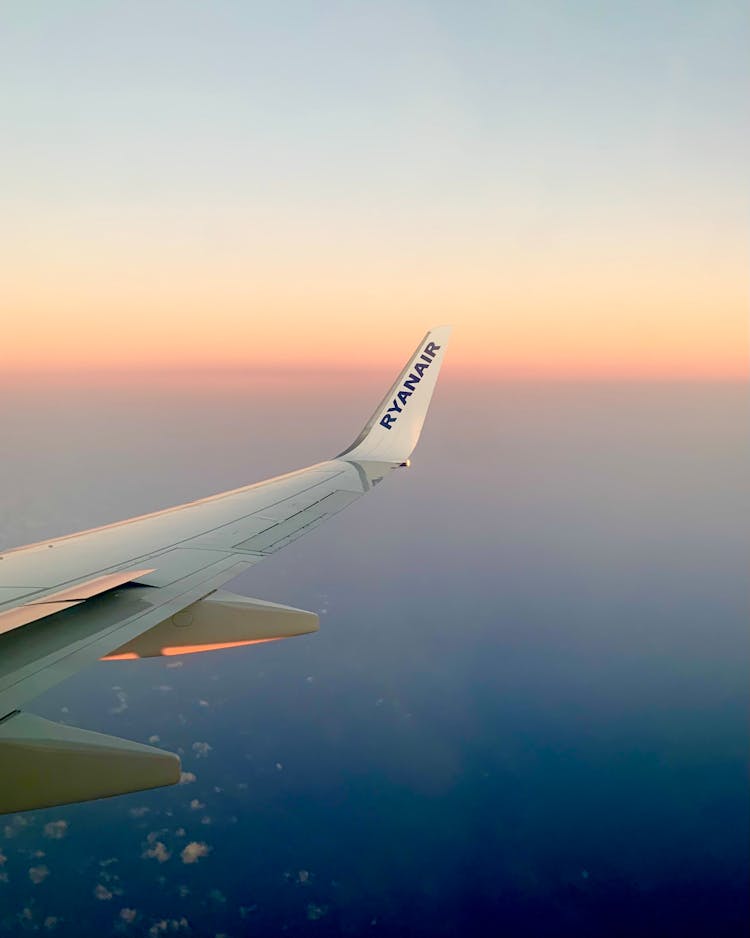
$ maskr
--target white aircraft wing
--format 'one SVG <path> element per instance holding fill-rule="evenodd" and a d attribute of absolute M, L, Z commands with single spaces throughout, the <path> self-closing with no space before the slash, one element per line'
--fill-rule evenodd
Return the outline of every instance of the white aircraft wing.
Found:
<path fill-rule="evenodd" d="M 152 747 L 47 721 L 18 709 L 28 701 L 97 659 L 182 654 L 265 641 L 314 631 L 319 626 L 315 614 L 231 594 L 219 589 L 236 575 L 319 525 L 362 496 L 394 469 L 407 463 L 418 440 L 446 348 L 450 327 L 438 327 L 426 335 L 356 441 L 339 456 L 298 471 L 190 503 L 99 528 L 0 553 L 0 813 L 84 800 L 175 783 L 181 769 L 177 756 Z"/>

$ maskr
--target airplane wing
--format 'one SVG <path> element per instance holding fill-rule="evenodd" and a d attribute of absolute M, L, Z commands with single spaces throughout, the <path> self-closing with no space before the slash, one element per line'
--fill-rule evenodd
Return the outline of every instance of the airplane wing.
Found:
<path fill-rule="evenodd" d="M 220 588 L 241 572 L 315 528 L 369 491 L 394 469 L 407 463 L 418 440 L 446 349 L 450 327 L 439 327 L 428 332 L 356 440 L 337 457 L 295 472 L 165 510 L 0 553 L 0 813 L 68 803 L 171 784 L 179 780 L 179 757 L 149 746 L 47 721 L 19 709 L 28 701 L 98 659 L 183 654 L 287 637 L 316 630 L 319 622 L 314 614 L 229 593 Z"/>

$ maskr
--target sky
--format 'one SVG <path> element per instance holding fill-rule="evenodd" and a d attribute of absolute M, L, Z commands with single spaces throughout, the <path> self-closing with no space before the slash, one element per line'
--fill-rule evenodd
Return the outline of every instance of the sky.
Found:
<path fill-rule="evenodd" d="M 171 369 L 309 368 L 340 371 L 396 366 L 428 326 L 447 321 L 456 325 L 451 364 L 457 375 L 509 378 L 735 379 L 746 374 L 747 241 L 747 54 L 748 4 L 734 1 L 652 0 L 645 2 L 338 2 L 240 3 L 235 0 L 89 3 L 0 0 L 0 318 L 3 374 Z"/>
<path fill-rule="evenodd" d="M 738 935 L 747 933 L 747 501 L 746 388 L 747 326 L 748 3 L 725 0 L 382 2 L 203 0 L 0 0 L 0 541 L 8 548 L 192 500 L 330 457 L 351 442 L 422 334 L 438 322 L 455 325 L 446 364 L 412 467 L 330 522 L 227 586 L 234 591 L 319 612 L 322 630 L 311 637 L 177 659 L 96 664 L 34 701 L 31 713 L 178 751 L 188 777 L 177 787 L 6 818 L 0 823 L 0 933 L 133 935 L 489 935 L 601 937 Z"/>

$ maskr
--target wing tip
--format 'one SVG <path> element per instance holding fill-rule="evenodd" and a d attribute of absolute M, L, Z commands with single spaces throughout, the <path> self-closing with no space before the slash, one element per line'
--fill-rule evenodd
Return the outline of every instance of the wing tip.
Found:
<path fill-rule="evenodd" d="M 354 460 L 403 464 L 411 455 L 419 438 L 453 326 L 446 324 L 431 327 L 408 360 L 406 365 L 354 442 L 336 457 Z"/>

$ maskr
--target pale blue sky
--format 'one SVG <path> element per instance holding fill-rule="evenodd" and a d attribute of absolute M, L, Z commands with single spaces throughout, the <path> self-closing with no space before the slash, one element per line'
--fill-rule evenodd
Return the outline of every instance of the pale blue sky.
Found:
<path fill-rule="evenodd" d="M 737 198 L 747 149 L 748 4 L 733 2 L 356 3 L 328 2 L 251 3 L 231 2 L 9 2 L 1 3 L 0 71 L 6 143 L 2 160 L 6 181 L 28 200 L 69 193 L 142 194 L 142 186 L 166 197 L 183 189 L 225 201 L 228 176 L 240 196 L 280 194 L 318 197 L 403 198 L 417 202 L 435 196 L 466 204 L 492 193 L 542 186 L 550 202 L 634 195 L 683 195 L 690 181 L 695 199 Z"/>
<path fill-rule="evenodd" d="M 0 244 L 9 266 L 11 313 L 44 318 L 50 300 L 33 283 L 53 280 L 67 316 L 100 306 L 113 283 L 133 283 L 153 264 L 143 295 L 156 295 L 161 270 L 194 297 L 204 288 L 187 284 L 192 272 L 210 272 L 206 294 L 231 281 L 241 293 L 243 271 L 266 277 L 259 302 L 294 320 L 300 298 L 277 300 L 274 284 L 308 278 L 315 311 L 367 305 L 367 284 L 397 283 L 393 295 L 408 295 L 418 333 L 433 308 L 442 319 L 441 296 L 461 296 L 466 285 L 479 284 L 484 293 L 467 301 L 484 323 L 510 302 L 494 280 L 500 268 L 521 296 L 546 276 L 552 298 L 569 291 L 558 270 L 571 277 L 566 316 L 580 304 L 590 321 L 603 296 L 620 296 L 646 271 L 618 271 L 633 256 L 664 279 L 654 290 L 668 299 L 670 321 L 709 285 L 687 282 L 702 265 L 716 269 L 717 308 L 732 317 L 745 257 L 749 6 L 735 0 L 620 2 L 244 2 L 180 0 L 66 3 L 0 0 L 0 175 L 3 192 Z M 310 269 L 353 285 L 345 302 L 316 288 Z M 589 268 L 610 278 L 595 297 L 585 297 Z M 165 323 L 184 299 L 180 294 L 148 314 Z M 85 296 L 85 280 L 99 276 L 104 284 L 95 299 Z M 611 315 L 639 317 L 644 297 Z M 395 296 L 378 293 L 372 308 L 392 308 Z M 454 270 L 456 283 L 433 284 Z M 144 307 L 139 292 L 126 310 Z M 688 317 L 712 315 L 706 304 Z M 531 254 L 540 266 L 526 269 Z"/>

